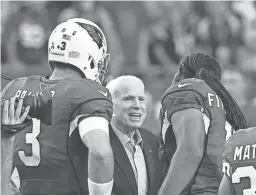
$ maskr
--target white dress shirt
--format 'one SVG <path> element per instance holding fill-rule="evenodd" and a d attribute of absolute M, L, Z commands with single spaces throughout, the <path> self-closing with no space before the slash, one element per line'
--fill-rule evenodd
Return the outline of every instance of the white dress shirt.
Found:
<path fill-rule="evenodd" d="M 139 131 L 137 129 L 133 134 L 130 139 L 125 133 L 118 129 L 112 124 L 111 125 L 114 131 L 124 147 L 125 150 L 130 162 L 134 172 L 135 177 L 138 187 L 138 195 L 147 195 L 147 182 L 148 184 L 147 177 L 147 171 L 144 157 L 142 149 L 143 149 L 143 141 Z"/>

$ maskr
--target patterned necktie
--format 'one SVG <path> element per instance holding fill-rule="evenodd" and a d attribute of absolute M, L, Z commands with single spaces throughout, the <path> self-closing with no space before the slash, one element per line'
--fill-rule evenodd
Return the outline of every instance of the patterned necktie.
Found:
<path fill-rule="evenodd" d="M 135 143 L 132 139 L 131 141 L 131 145 L 133 146 L 134 152 L 134 161 L 137 172 L 137 179 L 138 191 L 138 195 L 146 195 L 147 193 L 147 177 L 146 166 L 144 157 L 143 152 L 141 148 L 137 143 L 135 146 Z"/>

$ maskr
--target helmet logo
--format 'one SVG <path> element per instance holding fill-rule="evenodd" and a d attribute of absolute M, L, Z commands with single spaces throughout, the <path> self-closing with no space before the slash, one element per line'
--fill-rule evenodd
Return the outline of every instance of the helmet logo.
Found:
<path fill-rule="evenodd" d="M 71 51 L 70 53 L 69 51 L 69 56 L 67 57 L 72 58 L 79 58 L 80 57 L 80 53 L 79 52 Z"/>
<path fill-rule="evenodd" d="M 71 40 L 71 36 L 66 34 L 63 34 L 62 40 L 63 39 L 69 41 Z"/>

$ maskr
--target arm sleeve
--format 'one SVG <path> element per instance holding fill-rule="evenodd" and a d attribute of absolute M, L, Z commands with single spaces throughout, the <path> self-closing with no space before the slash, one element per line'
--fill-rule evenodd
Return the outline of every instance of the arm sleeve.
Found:
<path fill-rule="evenodd" d="M 166 116 L 170 123 L 171 116 L 175 113 L 175 112 L 186 109 L 193 108 L 199 109 L 201 112 L 204 107 L 204 103 L 203 96 L 197 92 L 192 90 L 187 90 L 185 91 L 179 91 L 168 94 L 163 100 L 162 102 L 163 108 L 163 110 L 167 111 L 167 116 Z"/>
<path fill-rule="evenodd" d="M 81 137 L 82 139 L 84 135 L 93 130 L 101 130 L 108 134 L 109 134 L 109 122 L 105 119 L 107 118 L 99 117 L 91 116 L 93 117 L 88 117 L 81 120 L 78 127 L 79 127 L 80 138 Z"/>
<path fill-rule="evenodd" d="M 112 102 L 106 99 L 95 99 L 91 100 L 81 104 L 76 108 L 71 117 L 71 121 L 70 128 L 71 129 L 70 134 L 72 133 L 74 129 L 78 127 L 79 123 L 83 122 L 82 126 L 83 128 L 79 130 L 81 137 L 90 131 L 96 129 L 102 129 L 102 130 L 107 132 L 108 134 L 108 125 L 112 117 L 113 112 L 112 103 Z"/>

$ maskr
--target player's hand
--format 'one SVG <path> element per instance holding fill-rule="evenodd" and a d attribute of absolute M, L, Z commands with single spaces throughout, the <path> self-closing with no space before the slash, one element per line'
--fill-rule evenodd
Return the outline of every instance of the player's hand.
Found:
<path fill-rule="evenodd" d="M 9 100 L 5 100 L 3 109 L 2 114 L 2 119 L 1 121 L 3 125 L 15 125 L 22 124 L 28 115 L 30 108 L 30 106 L 27 106 L 25 109 L 25 111 L 23 107 L 22 108 L 23 103 L 23 99 L 19 99 L 16 109 L 15 108 L 15 97 L 13 97 Z"/>

